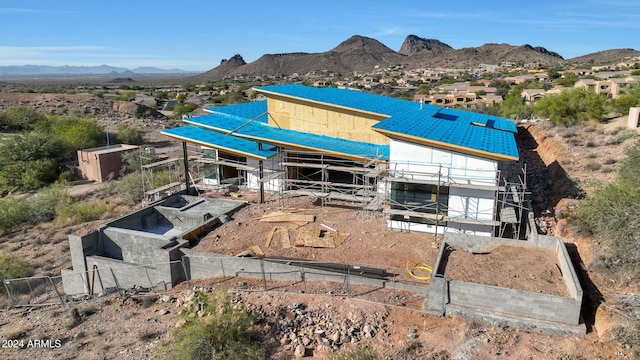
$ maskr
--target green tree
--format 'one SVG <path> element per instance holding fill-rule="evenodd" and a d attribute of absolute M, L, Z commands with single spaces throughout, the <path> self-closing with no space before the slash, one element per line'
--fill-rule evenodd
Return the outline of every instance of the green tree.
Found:
<path fill-rule="evenodd" d="M 130 126 L 124 123 L 119 123 L 117 127 L 116 141 L 120 143 L 134 145 L 140 145 L 144 143 L 144 132 L 140 127 L 136 125 Z"/>
<path fill-rule="evenodd" d="M 104 129 L 99 125 L 95 119 L 64 116 L 49 116 L 47 119 L 36 124 L 36 131 L 46 134 L 50 134 L 56 137 L 64 146 L 66 150 L 66 158 L 69 159 L 73 158 L 78 150 L 95 147 L 104 136 Z"/>
<path fill-rule="evenodd" d="M 560 86 L 567 87 L 573 87 L 576 82 L 580 79 L 580 77 L 574 73 L 570 72 L 571 71 L 567 71 L 563 73 L 562 77 L 555 80 L 554 81 L 555 84 Z"/>
<path fill-rule="evenodd" d="M 46 119 L 46 116 L 32 108 L 21 106 L 14 106 L 3 112 L 0 112 L 0 129 L 3 131 L 22 131 L 34 129 L 35 124 Z"/>
<path fill-rule="evenodd" d="M 495 87 L 497 89 L 496 90 L 495 94 L 504 97 L 508 94 L 511 89 L 511 84 L 503 80 L 499 79 L 496 79 L 491 81 L 492 82 L 488 85 L 491 87 Z"/>
<path fill-rule="evenodd" d="M 550 95 L 536 101 L 533 111 L 534 115 L 540 117 L 549 118 L 551 122 L 555 124 L 568 126 L 590 120 L 598 122 L 603 122 L 602 118 L 606 111 L 606 97 L 582 88 L 568 90 L 556 95 Z"/>
<path fill-rule="evenodd" d="M 526 119 L 530 117 L 532 112 L 531 107 L 525 104 L 524 100 L 521 95 L 521 88 L 518 86 L 516 86 L 505 96 L 503 101 L 500 106 L 499 115 L 503 117 L 514 119 Z"/>
<path fill-rule="evenodd" d="M 28 133 L 23 135 L 13 136 L 4 141 L 0 149 L 0 193 L 15 190 L 31 190 L 36 189 L 47 183 L 55 181 L 59 172 L 59 165 L 64 158 L 65 150 L 64 145 L 56 138 L 43 133 Z"/>

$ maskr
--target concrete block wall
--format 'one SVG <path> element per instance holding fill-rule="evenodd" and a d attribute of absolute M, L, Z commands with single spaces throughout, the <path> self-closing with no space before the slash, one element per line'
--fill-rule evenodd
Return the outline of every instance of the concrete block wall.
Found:
<path fill-rule="evenodd" d="M 444 260 L 446 248 L 451 245 L 460 246 L 466 251 L 475 252 L 486 252 L 499 245 L 521 246 L 525 252 L 527 248 L 542 248 L 554 250 L 567 287 L 571 297 L 563 297 L 479 284 L 450 280 L 446 280 L 448 288 L 448 297 L 445 301 L 447 308 L 464 308 L 467 314 L 472 313 L 474 308 L 481 312 L 491 312 L 495 314 L 507 314 L 511 316 L 549 321 L 561 322 L 567 324 L 579 324 L 583 292 L 565 245 L 561 238 L 541 235 L 536 236 L 536 242 L 497 238 L 492 238 L 462 234 L 445 233 L 445 240 L 441 245 L 434 269 L 434 273 L 430 287 L 431 291 L 437 291 L 438 281 L 433 282 L 434 277 L 446 277 L 446 261 Z M 437 304 L 427 303 L 426 308 L 437 308 Z"/>
<path fill-rule="evenodd" d="M 329 281 L 345 283 L 346 279 L 345 275 L 334 272 L 311 269 L 252 258 L 237 257 L 220 254 L 195 251 L 187 248 L 181 250 L 184 254 L 184 261 L 187 266 L 190 279 L 200 279 L 212 277 L 233 276 L 261 279 L 263 270 L 267 281 L 299 281 L 303 280 L 310 281 Z M 384 287 L 392 286 L 396 289 L 412 291 L 421 294 L 428 293 L 428 287 L 402 283 L 392 283 L 388 280 L 374 279 L 349 274 L 349 283 L 355 285 L 366 285 Z"/>
<path fill-rule="evenodd" d="M 570 324 L 579 324 L 580 307 L 581 303 L 572 298 L 530 292 L 473 283 L 449 280 L 449 303 L 455 305 L 489 310 L 501 313 L 512 314 L 535 319 L 562 322 Z"/>
<path fill-rule="evenodd" d="M 103 239 L 103 253 L 100 255 L 127 262 L 137 264 L 149 264 L 155 262 L 154 250 L 164 247 L 172 243 L 172 239 L 159 237 L 158 235 L 132 230 L 113 228 L 108 228 L 103 231 L 102 237 Z"/>
<path fill-rule="evenodd" d="M 165 274 L 170 274 L 169 263 L 167 262 L 155 264 L 152 266 L 142 266 L 99 256 L 88 256 L 87 261 L 89 268 L 87 274 L 90 285 L 94 278 L 94 290 L 96 293 L 108 288 L 131 288 L 135 286 L 140 286 L 150 288 L 172 288 L 172 277 Z M 93 266 L 96 265 L 96 275 L 93 274 Z"/>

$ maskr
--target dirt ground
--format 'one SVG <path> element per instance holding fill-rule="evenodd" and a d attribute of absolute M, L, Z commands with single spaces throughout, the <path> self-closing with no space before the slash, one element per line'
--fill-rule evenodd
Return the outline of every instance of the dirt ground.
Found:
<path fill-rule="evenodd" d="M 371 303 L 358 298 L 276 291 L 269 292 L 236 290 L 237 296 L 252 306 L 262 306 L 267 312 L 301 302 L 311 309 L 332 309 L 324 312 L 334 322 L 352 314 L 385 313 L 386 335 L 367 340 L 380 352 L 394 359 L 630 359 L 637 358 L 634 350 L 615 343 L 588 318 L 588 333 L 583 336 L 564 337 L 495 326 L 460 318 L 442 318 L 415 311 L 416 306 L 405 298 L 402 302 L 411 306 L 398 307 Z M 3 308 L 0 312 L 0 359 L 113 359 L 147 359 L 156 357 L 155 349 L 161 344 L 170 343 L 179 308 L 174 301 L 190 287 L 219 287 L 219 278 L 206 282 L 180 286 L 169 293 L 171 301 L 143 293 L 114 294 L 88 299 L 78 299 L 67 307 Z M 356 263 L 385 268 L 400 280 L 414 281 L 406 272 L 406 265 L 418 263 L 434 264 L 440 240 L 431 235 L 403 233 L 388 229 L 382 215 L 366 214 L 339 203 L 321 207 L 313 204 L 313 199 L 303 197 L 291 199 L 286 203 L 287 209 L 316 216 L 312 223 L 287 230 L 290 248 L 283 245 L 282 233 L 274 234 L 270 246 L 265 246 L 268 234 L 276 224 L 258 221 L 261 217 L 282 209 L 277 201 L 257 205 L 257 193 L 245 192 L 238 198 L 249 203 L 228 222 L 200 241 L 195 249 L 236 255 L 257 244 L 267 256 L 297 257 L 315 260 Z M 620 125 L 613 123 L 595 126 L 590 130 L 547 128 L 541 124 L 528 124 L 523 128 L 522 155 L 528 159 L 529 182 L 540 228 L 544 233 L 565 236 L 565 241 L 575 246 L 582 261 L 588 265 L 598 251 L 582 238 L 572 235 L 561 214 L 575 205 L 575 184 L 585 191 L 615 178 L 615 164 L 622 156 L 624 144 L 606 145 L 607 140 Z M 518 288 L 524 283 L 531 287 L 523 290 L 561 294 L 562 286 L 553 257 L 499 248 L 486 255 L 473 255 L 459 251 L 453 251 L 448 271 L 451 277 L 486 283 L 481 277 L 489 268 L 505 275 L 496 285 Z M 97 227 L 105 218 L 88 224 L 68 226 L 47 223 L 0 236 L 0 251 L 25 256 L 36 268 L 37 274 L 60 275 L 60 270 L 70 266 L 69 248 L 65 238 L 67 234 Z M 305 228 L 332 232 L 327 227 L 348 235 L 341 244 L 333 248 L 313 248 L 292 246 Z M 606 275 L 587 267 L 582 271 L 604 295 L 637 289 L 612 286 Z M 61 340 L 58 348 L 36 347 L 12 349 L 8 340 L 21 340 L 26 343 L 37 339 Z M 118 203 L 117 196 L 99 191 L 85 196 L 88 201 L 107 198 L 117 204 L 113 218 L 132 209 Z M 271 358 L 290 359 L 293 353 L 280 350 L 274 353 Z M 161 143 L 163 137 L 153 130 L 148 138 Z M 409 328 L 416 329 L 417 339 L 408 338 Z M 330 352 L 317 352 L 313 358 L 326 358 Z M 218 192 L 215 196 L 231 196 L 229 192 Z M 481 259 L 467 262 L 467 256 Z"/>

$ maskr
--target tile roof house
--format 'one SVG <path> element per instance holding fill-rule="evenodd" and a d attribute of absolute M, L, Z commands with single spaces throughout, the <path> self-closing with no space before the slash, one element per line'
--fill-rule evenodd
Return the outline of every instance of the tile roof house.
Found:
<path fill-rule="evenodd" d="M 437 233 L 444 231 L 494 235 L 525 219 L 522 213 L 517 221 L 514 210 L 505 210 L 497 192 L 505 190 L 504 178 L 507 170 L 520 159 L 515 139 L 516 125 L 509 119 L 345 89 L 308 87 L 299 85 L 286 84 L 254 87 L 257 92 L 265 95 L 268 100 L 206 109 L 210 114 L 183 119 L 185 126 L 163 130 L 162 134 L 187 143 L 193 143 L 211 150 L 208 162 L 217 166 L 206 180 L 213 184 L 222 184 L 230 178 L 250 188 L 261 188 L 283 194 L 294 192 L 316 196 L 324 201 L 339 200 L 361 201 L 365 209 L 376 210 L 384 208 L 390 228 Z"/>

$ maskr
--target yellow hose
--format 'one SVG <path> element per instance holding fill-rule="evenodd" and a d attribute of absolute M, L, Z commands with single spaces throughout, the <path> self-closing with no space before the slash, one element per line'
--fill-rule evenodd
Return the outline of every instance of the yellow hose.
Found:
<path fill-rule="evenodd" d="M 417 264 L 411 267 L 409 267 L 409 262 L 407 262 L 406 267 L 408 274 L 412 277 L 416 279 L 425 281 L 430 279 L 433 269 L 429 266 L 426 264 Z M 423 276 L 418 276 L 413 272 L 417 270 L 429 272 L 429 275 Z"/>

